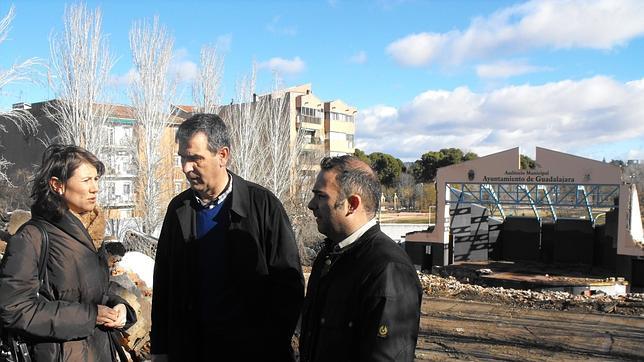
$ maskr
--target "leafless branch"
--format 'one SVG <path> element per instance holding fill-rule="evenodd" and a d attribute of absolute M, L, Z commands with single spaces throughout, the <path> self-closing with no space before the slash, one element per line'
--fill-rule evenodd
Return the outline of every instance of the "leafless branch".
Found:
<path fill-rule="evenodd" d="M 62 34 L 54 35 L 50 38 L 51 68 L 52 74 L 49 78 L 57 99 L 45 108 L 45 114 L 58 125 L 60 142 L 82 146 L 98 156 L 102 156 L 104 143 L 105 127 L 112 112 L 112 106 L 107 102 L 105 90 L 109 80 L 110 72 L 116 60 L 110 56 L 107 38 L 101 32 L 101 13 L 99 9 L 91 11 L 83 3 L 66 7 L 64 17 L 64 30 Z"/>
<path fill-rule="evenodd" d="M 24 81 L 30 81 L 34 79 L 36 66 L 42 63 L 36 58 L 31 58 L 21 63 L 17 63 L 6 69 L 0 69 L 0 89 L 7 85 L 17 82 Z M 5 122 L 9 122 L 13 124 L 20 133 L 27 134 L 36 134 L 37 130 L 38 122 L 31 113 L 25 110 L 16 110 L 18 109 L 7 112 L 0 112 L 0 131 L 7 132 Z M 12 6 L 4 17 L 0 19 L 0 44 L 6 40 L 10 27 L 12 21 L 15 15 L 14 7 Z M 12 185 L 6 174 L 7 168 L 13 164 L 2 156 L 0 156 L 0 179 L 7 181 L 7 185 Z"/>
<path fill-rule="evenodd" d="M 138 193 L 141 209 L 141 231 L 147 234 L 152 234 L 162 221 L 162 206 L 159 201 L 162 194 L 160 179 L 167 176 L 160 167 L 163 155 L 160 147 L 161 139 L 165 127 L 169 124 L 171 115 L 170 108 L 171 100 L 174 93 L 176 82 L 170 79 L 169 68 L 172 55 L 173 39 L 155 17 L 151 24 L 146 21 L 134 23 L 129 35 L 133 61 L 137 74 L 130 91 L 130 96 L 135 112 L 137 138 L 138 164 Z"/>
<path fill-rule="evenodd" d="M 200 66 L 199 73 L 193 84 L 193 96 L 195 104 L 198 108 L 199 112 L 208 113 L 218 113 L 219 107 L 219 94 L 224 65 L 223 57 L 214 46 L 205 46 L 201 48 L 200 59 Z"/>

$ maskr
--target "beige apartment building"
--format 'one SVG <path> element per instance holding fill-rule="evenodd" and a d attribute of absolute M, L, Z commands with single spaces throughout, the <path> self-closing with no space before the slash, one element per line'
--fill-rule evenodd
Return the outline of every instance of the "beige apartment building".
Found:
<path fill-rule="evenodd" d="M 348 105 L 341 100 L 324 101 L 312 92 L 311 83 L 282 89 L 266 94 L 254 96 L 254 101 L 269 99 L 282 105 L 287 115 L 284 119 L 289 123 L 291 145 L 295 145 L 298 135 L 302 136 L 303 148 L 302 156 L 305 160 L 301 171 L 317 171 L 319 160 L 325 156 L 334 156 L 355 153 L 355 124 L 356 108 Z M 219 113 L 224 120 L 229 120 L 236 105 L 231 104 L 221 106 Z M 195 110 L 191 107 L 180 106 L 176 108 L 184 110 Z"/>
<path fill-rule="evenodd" d="M 288 97 L 289 104 L 288 109 L 292 133 L 292 139 L 293 143 L 299 130 L 303 132 L 305 154 L 315 154 L 319 156 L 335 156 L 345 154 L 353 154 L 355 150 L 354 138 L 355 134 L 355 117 L 357 113 L 357 108 L 348 105 L 341 100 L 323 101 L 312 92 L 311 83 L 288 88 L 272 93 L 272 97 Z"/>

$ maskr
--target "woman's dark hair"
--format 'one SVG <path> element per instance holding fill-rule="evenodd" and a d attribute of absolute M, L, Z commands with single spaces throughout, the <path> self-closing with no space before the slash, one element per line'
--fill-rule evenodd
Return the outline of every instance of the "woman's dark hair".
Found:
<path fill-rule="evenodd" d="M 43 154 L 41 165 L 34 175 L 31 197 L 33 201 L 31 208 L 32 214 L 41 216 L 46 219 L 59 220 L 64 214 L 68 207 L 62 196 L 52 190 L 49 182 L 52 177 L 56 177 L 61 182 L 65 185 L 76 169 L 83 163 L 87 163 L 95 167 L 99 176 L 103 176 L 105 169 L 104 164 L 94 155 L 90 152 L 79 146 L 54 144 L 46 148 Z"/>

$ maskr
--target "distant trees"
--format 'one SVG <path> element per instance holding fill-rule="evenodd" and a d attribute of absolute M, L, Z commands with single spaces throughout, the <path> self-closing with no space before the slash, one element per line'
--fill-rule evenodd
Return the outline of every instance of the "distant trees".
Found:
<path fill-rule="evenodd" d="M 399 180 L 401 174 L 404 168 L 403 162 L 400 160 L 388 154 L 376 152 L 369 155 L 371 161 L 371 165 L 378 173 L 381 184 L 386 187 L 394 187 Z"/>
<path fill-rule="evenodd" d="M 442 149 L 439 151 L 431 151 L 422 155 L 420 160 L 415 161 L 413 167 L 413 174 L 416 182 L 426 182 L 433 181 L 436 176 L 436 172 L 438 168 L 467 161 L 472 160 L 478 157 L 475 153 L 469 152 L 465 153 L 461 150 L 457 148 L 449 148 L 447 149 Z"/>
<path fill-rule="evenodd" d="M 526 155 L 520 155 L 520 168 L 523 169 L 535 169 L 537 166 L 536 161 L 532 159 Z"/>
<path fill-rule="evenodd" d="M 425 210 L 436 202 L 436 192 L 433 182 L 438 168 L 471 160 L 478 157 L 475 153 L 463 151 L 457 148 L 450 148 L 437 151 L 430 151 L 422 155 L 420 159 L 406 166 L 402 161 L 389 154 L 378 152 L 367 154 L 359 149 L 355 149 L 355 156 L 367 163 L 378 173 L 383 190 L 386 204 L 390 207 L 406 209 Z"/>
<path fill-rule="evenodd" d="M 366 163 L 371 165 L 371 161 L 369 157 L 365 152 L 361 150 L 356 148 L 354 152 L 354 155 L 361 160 Z"/>
<path fill-rule="evenodd" d="M 359 149 L 355 149 L 354 155 L 372 167 L 378 174 L 381 184 L 385 187 L 394 187 L 399 181 L 401 174 L 405 168 L 403 162 L 399 159 L 389 154 L 379 152 L 375 152 L 368 155 Z"/>

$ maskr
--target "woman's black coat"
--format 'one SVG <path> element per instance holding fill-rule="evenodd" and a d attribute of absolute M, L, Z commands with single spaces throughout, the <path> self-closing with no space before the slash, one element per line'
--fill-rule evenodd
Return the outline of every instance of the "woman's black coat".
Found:
<path fill-rule="evenodd" d="M 41 249 L 42 235 L 36 226 L 28 224 L 16 233 L 8 243 L 6 253 L 0 264 L 0 316 L 2 327 L 19 332 L 33 343 L 32 355 L 36 361 L 114 361 L 114 347 L 110 339 L 109 330 L 96 325 L 97 305 L 102 304 L 112 307 L 120 303 L 126 304 L 129 324 L 136 319 L 133 310 L 124 300 L 109 292 L 109 273 L 105 253 L 97 251 L 89 234 L 79 219 L 67 211 L 60 221 L 40 221 L 47 231 L 49 238 L 49 256 L 47 265 L 49 296 L 39 296 L 38 265 Z"/>

